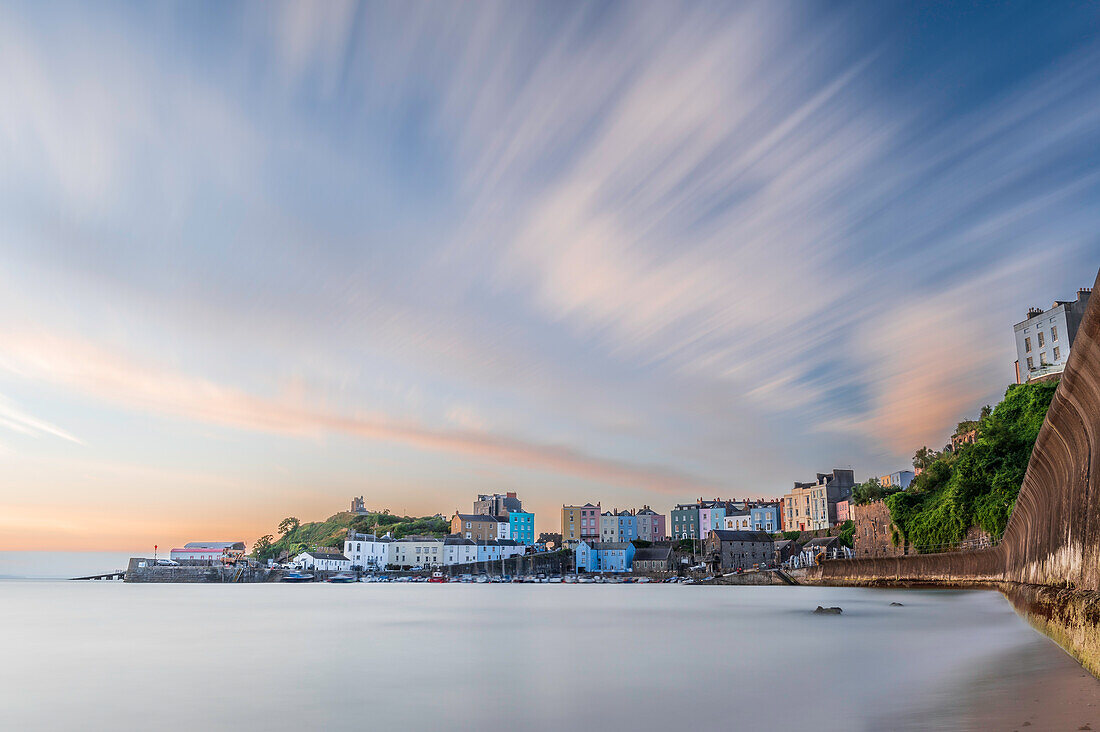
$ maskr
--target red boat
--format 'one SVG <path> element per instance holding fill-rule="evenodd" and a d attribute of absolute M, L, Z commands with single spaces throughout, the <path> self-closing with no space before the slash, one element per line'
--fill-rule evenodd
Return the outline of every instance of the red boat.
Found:
<path fill-rule="evenodd" d="M 442 572 L 438 571 L 433 572 L 429 580 L 430 583 L 444 583 L 448 581 Z"/>

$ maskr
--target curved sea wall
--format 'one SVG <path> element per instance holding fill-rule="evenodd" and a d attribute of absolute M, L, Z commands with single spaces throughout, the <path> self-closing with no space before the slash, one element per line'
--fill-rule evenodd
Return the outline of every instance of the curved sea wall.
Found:
<path fill-rule="evenodd" d="M 827 562 L 808 570 L 801 580 L 810 584 L 992 586 L 1001 589 L 1023 615 L 1081 660 L 1095 674 L 1100 675 L 1100 468 L 1100 423 L 1100 297 L 1093 297 L 1073 342 L 1068 362 L 1032 453 L 1021 489 L 1001 543 L 992 550 Z"/>

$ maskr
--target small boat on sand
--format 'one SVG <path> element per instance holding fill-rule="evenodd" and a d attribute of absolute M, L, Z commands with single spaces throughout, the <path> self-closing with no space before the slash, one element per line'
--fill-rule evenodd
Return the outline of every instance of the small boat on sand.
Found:
<path fill-rule="evenodd" d="M 355 582 L 355 577 L 353 574 L 341 572 L 325 580 L 330 583 L 350 583 Z"/>
<path fill-rule="evenodd" d="M 289 572 L 282 577 L 282 582 L 288 582 L 297 583 L 314 581 L 314 577 L 312 574 L 293 571 L 294 572 Z"/>

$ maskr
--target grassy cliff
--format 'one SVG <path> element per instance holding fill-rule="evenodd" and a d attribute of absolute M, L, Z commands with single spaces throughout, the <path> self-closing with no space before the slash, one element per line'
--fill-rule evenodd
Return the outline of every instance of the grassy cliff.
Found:
<path fill-rule="evenodd" d="M 387 512 L 377 512 L 360 515 L 348 512 L 339 512 L 323 521 L 302 523 L 292 516 L 285 519 L 277 529 L 278 534 L 261 537 L 254 545 L 253 556 L 261 560 L 281 555 L 284 551 L 293 556 L 300 552 L 328 547 L 342 549 L 344 540 L 349 531 L 364 533 L 392 534 L 395 539 L 414 534 L 441 537 L 449 534 L 449 521 L 438 517 L 413 517 L 392 515 Z"/>
<path fill-rule="evenodd" d="M 1057 386 L 1057 381 L 1010 386 L 1001 402 L 988 414 L 977 421 L 978 437 L 976 443 L 963 445 L 956 451 L 936 454 L 929 464 L 908 489 L 885 498 L 892 518 L 900 533 L 899 539 L 905 539 L 920 552 L 942 551 L 958 544 L 973 525 L 979 527 L 996 539 L 1001 538 L 1021 486 L 1033 446 Z"/>

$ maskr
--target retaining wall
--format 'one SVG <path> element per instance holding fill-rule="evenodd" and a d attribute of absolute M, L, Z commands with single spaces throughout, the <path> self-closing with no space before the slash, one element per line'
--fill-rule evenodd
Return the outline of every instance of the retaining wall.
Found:
<path fill-rule="evenodd" d="M 1081 660 L 1095 674 L 1100 675 L 1100 471 L 1093 464 L 1100 464 L 1100 296 L 1092 297 L 1072 346 L 1068 362 L 1035 445 L 1020 492 L 1000 545 L 983 551 L 833 561 L 808 569 L 801 581 L 814 584 L 990 586 L 1001 589 L 1023 615 Z"/>

